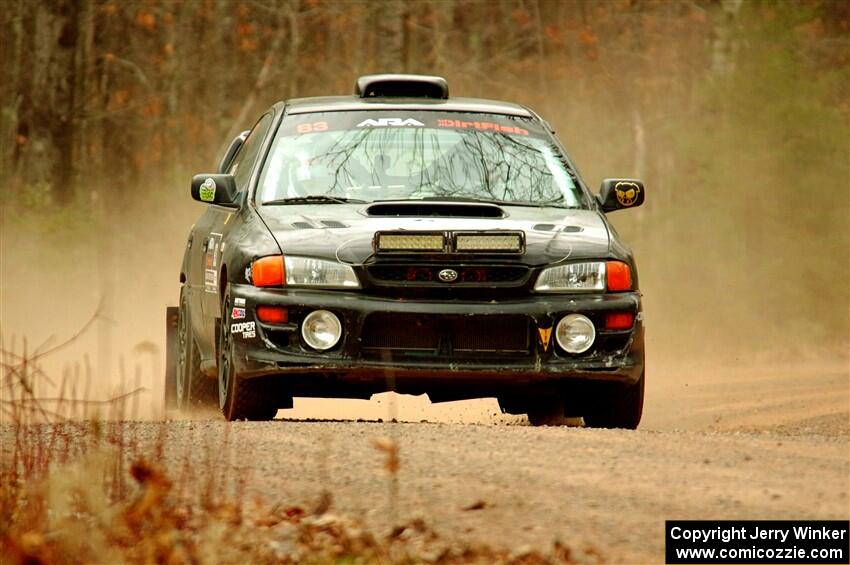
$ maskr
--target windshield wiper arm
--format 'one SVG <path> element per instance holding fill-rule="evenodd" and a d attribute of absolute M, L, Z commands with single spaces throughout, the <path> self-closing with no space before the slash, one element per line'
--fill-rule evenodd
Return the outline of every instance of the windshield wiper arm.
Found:
<path fill-rule="evenodd" d="M 555 206 L 555 202 L 564 202 L 562 198 L 538 203 L 525 201 L 512 201 L 492 199 L 486 199 L 470 197 L 455 197 L 449 196 L 445 197 L 435 196 L 430 196 L 415 200 L 434 201 L 465 202 L 476 203 L 483 203 L 507 206 L 538 207 L 575 208 L 568 206 Z"/>
<path fill-rule="evenodd" d="M 312 203 L 318 204 L 329 203 L 338 203 L 342 204 L 347 203 L 367 203 L 363 200 L 342 197 L 338 197 L 323 195 L 305 195 L 307 196 L 290 197 L 286 198 L 276 199 L 269 201 L 263 202 L 263 205 L 284 205 L 289 204 Z"/>

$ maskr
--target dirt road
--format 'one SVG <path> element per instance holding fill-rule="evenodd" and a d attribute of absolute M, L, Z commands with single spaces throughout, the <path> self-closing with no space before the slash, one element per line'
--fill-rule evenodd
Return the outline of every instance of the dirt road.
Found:
<path fill-rule="evenodd" d="M 646 424 L 638 432 L 563 428 L 531 428 L 519 417 L 494 416 L 494 401 L 431 407 L 425 400 L 409 399 L 386 409 L 411 422 L 304 420 L 312 416 L 330 415 L 322 401 L 297 401 L 294 410 L 279 412 L 276 422 L 235 424 L 229 429 L 228 449 L 221 448 L 226 424 L 218 420 L 175 421 L 168 424 L 167 463 L 178 464 L 187 453 L 203 470 L 211 445 L 219 461 L 233 466 L 232 481 L 245 476 L 248 494 L 259 494 L 270 503 L 314 505 L 324 488 L 333 495 L 333 511 L 358 517 L 380 532 L 396 522 L 422 517 L 444 537 L 487 542 L 498 546 L 546 548 L 557 539 L 576 549 L 595 548 L 611 563 L 663 562 L 664 519 L 847 519 L 850 512 L 850 439 L 848 435 L 847 374 L 840 369 L 790 373 L 774 372 L 769 376 L 734 372 L 705 379 L 685 379 L 650 392 Z M 374 439 L 388 437 L 399 444 L 401 459 L 396 498 L 383 465 L 385 455 L 372 446 Z M 370 417 L 386 403 L 335 403 L 334 417 Z M 154 441 L 160 429 L 156 423 L 139 423 L 140 439 Z"/>
<path fill-rule="evenodd" d="M 322 488 L 332 493 L 334 511 L 360 517 L 379 530 L 390 526 L 391 507 L 390 486 L 383 465 L 383 455 L 370 445 L 374 437 L 395 437 L 401 448 L 398 497 L 394 507 L 399 521 L 422 516 L 444 536 L 480 540 L 496 545 L 546 547 L 556 538 L 576 549 L 593 546 L 611 562 L 663 562 L 663 527 L 665 519 L 847 519 L 849 472 L 847 439 L 816 436 L 792 437 L 773 434 L 678 432 L 665 433 L 446 424 L 410 424 L 278 421 L 267 423 L 237 423 L 231 428 L 232 460 L 237 469 L 249 470 L 248 492 L 260 494 L 271 503 L 314 505 Z M 172 422 L 170 456 L 177 463 L 184 449 L 214 441 L 222 435 L 224 422 Z M 142 425 L 155 435 L 155 425 Z"/>

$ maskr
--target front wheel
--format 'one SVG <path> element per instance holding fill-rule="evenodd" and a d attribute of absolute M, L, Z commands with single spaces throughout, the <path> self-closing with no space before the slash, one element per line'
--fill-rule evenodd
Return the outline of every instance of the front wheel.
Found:
<path fill-rule="evenodd" d="M 518 415 L 523 414 L 527 415 L 530 424 L 534 426 L 565 426 L 574 427 L 579 426 L 581 421 L 580 417 L 576 417 L 575 401 L 571 395 L 551 390 L 548 394 L 536 394 L 528 396 L 498 396 L 498 403 L 503 413 Z"/>
<path fill-rule="evenodd" d="M 587 409 L 584 414 L 584 420 L 587 427 L 636 429 L 641 421 L 644 398 L 644 373 L 642 373 L 638 381 L 634 384 L 614 383 L 600 383 L 592 390 Z"/>
<path fill-rule="evenodd" d="M 538 398 L 530 402 L 527 408 L 527 415 L 530 423 L 534 426 L 560 426 L 566 424 L 565 413 L 565 402 L 563 396 L 559 394 L 553 394 L 548 396 Z"/>
<path fill-rule="evenodd" d="M 233 363 L 233 337 L 230 330 L 231 322 L 230 292 L 229 286 L 222 303 L 222 320 L 219 326 L 218 339 L 219 349 L 218 369 L 219 405 L 222 413 L 227 421 L 242 420 L 260 421 L 273 419 L 277 411 L 277 405 L 270 381 L 265 378 L 243 379 L 236 374 Z"/>

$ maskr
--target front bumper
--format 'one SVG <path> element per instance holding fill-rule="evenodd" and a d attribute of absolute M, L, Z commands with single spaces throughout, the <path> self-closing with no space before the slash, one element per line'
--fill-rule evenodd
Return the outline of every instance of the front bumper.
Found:
<path fill-rule="evenodd" d="M 231 302 L 244 303 L 244 319 L 232 320 L 231 324 L 242 324 L 234 334 L 234 369 L 243 378 L 277 375 L 303 383 L 347 383 L 375 391 L 385 387 L 402 392 L 429 392 L 440 388 L 471 387 L 491 388 L 506 385 L 527 385 L 568 380 L 602 380 L 635 383 L 644 371 L 644 332 L 639 292 L 575 295 L 537 295 L 497 302 L 446 300 L 406 300 L 375 297 L 356 291 L 257 288 L 249 285 L 231 285 Z M 362 346 L 365 320 L 372 314 L 484 320 L 508 316 L 527 318 L 529 327 L 529 350 L 520 353 L 489 351 L 460 355 L 434 352 L 416 355 L 410 352 L 369 349 Z M 599 343 L 608 344 L 581 355 L 571 355 L 560 350 L 553 334 L 547 344 L 538 329 L 552 328 L 561 317 L 570 313 L 583 313 L 596 322 Z M 343 322 L 343 337 L 333 349 L 323 352 L 312 350 L 303 343 L 300 332 L 300 320 L 315 309 L 331 310 Z M 632 312 L 636 317 L 630 330 L 606 332 L 598 321 L 608 312 Z M 289 323 L 272 325 L 261 323 L 255 313 L 257 305 L 286 306 L 289 311 Z M 244 331 L 253 321 L 255 332 Z"/>

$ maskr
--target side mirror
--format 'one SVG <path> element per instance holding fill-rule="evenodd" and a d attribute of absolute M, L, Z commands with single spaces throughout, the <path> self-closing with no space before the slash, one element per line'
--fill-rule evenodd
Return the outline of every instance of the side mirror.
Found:
<path fill-rule="evenodd" d="M 231 141 L 218 166 L 218 173 L 222 174 L 226 173 L 232 163 L 233 159 L 241 148 L 244 142 L 250 133 L 250 130 L 246 130 L 241 133 Z"/>
<path fill-rule="evenodd" d="M 191 188 L 191 192 L 193 199 L 206 203 L 215 204 L 228 207 L 238 207 L 237 198 L 237 191 L 233 175 L 227 174 L 198 174 L 193 177 Z"/>
<path fill-rule="evenodd" d="M 645 197 L 645 189 L 642 181 L 635 179 L 603 179 L 598 198 L 604 212 L 609 212 L 621 209 L 633 208 L 643 204 Z"/>

